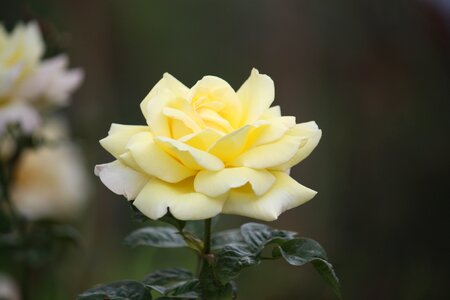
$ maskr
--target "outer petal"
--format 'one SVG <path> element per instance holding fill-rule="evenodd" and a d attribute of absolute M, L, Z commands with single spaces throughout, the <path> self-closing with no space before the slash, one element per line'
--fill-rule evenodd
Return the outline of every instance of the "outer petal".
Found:
<path fill-rule="evenodd" d="M 279 215 L 285 211 L 298 206 L 313 198 L 317 192 L 303 186 L 283 172 L 272 172 L 276 179 L 271 189 L 265 194 L 261 196 L 257 196 L 244 188 L 232 190 L 223 208 L 223 213 L 240 215 L 262 220 L 267 221 L 272 221 L 278 218 Z"/>
<path fill-rule="evenodd" d="M 95 175 L 99 176 L 101 180 L 105 185 L 109 189 L 115 193 L 119 195 L 123 195 L 129 200 L 135 199 L 138 194 L 142 189 L 149 179 L 149 177 L 135 171 L 127 167 L 117 160 L 110 163 L 95 166 Z"/>
<path fill-rule="evenodd" d="M 184 98 L 187 93 L 188 93 L 189 89 L 183 84 L 174 77 L 168 73 L 165 73 L 160 81 L 152 88 L 148 94 L 141 103 L 140 107 L 143 114 L 146 119 L 149 120 L 149 115 L 148 104 L 152 98 L 156 96 L 161 90 L 166 90 L 171 92 L 175 97 L 179 97 Z"/>
<path fill-rule="evenodd" d="M 192 178 L 175 184 L 170 184 L 157 179 L 153 177 L 145 186 L 133 203 L 141 212 L 150 218 L 155 220 L 160 218 L 166 214 L 169 209 L 175 218 L 182 220 L 197 220 L 210 218 L 220 213 L 222 209 L 225 198 L 211 198 L 203 194 L 194 192 Z"/>
<path fill-rule="evenodd" d="M 300 162 L 308 156 L 315 148 L 318 144 L 321 138 L 322 132 L 314 121 L 309 122 L 297 124 L 293 129 L 289 131 L 289 134 L 297 136 L 306 138 L 306 143 L 300 147 L 296 154 L 287 162 L 271 169 L 284 171 L 292 167 Z"/>
<path fill-rule="evenodd" d="M 127 147 L 130 151 L 136 163 L 148 174 L 152 176 L 155 176 L 165 181 L 173 183 L 178 182 L 196 174 L 194 170 L 190 169 L 184 165 L 167 153 L 157 145 L 155 143 L 150 133 L 140 133 L 135 135 L 134 135 Z"/>
<path fill-rule="evenodd" d="M 203 169 L 216 171 L 224 168 L 224 164 L 220 159 L 213 155 L 207 152 L 199 150 L 176 140 L 164 137 L 155 137 L 154 140 L 156 144 L 162 148 L 167 152 L 182 162 L 183 164 L 191 169 L 198 170 L 203 170 Z"/>
<path fill-rule="evenodd" d="M 118 158 L 119 156 L 127 151 L 126 146 L 132 136 L 138 133 L 142 132 L 146 132 L 150 133 L 148 126 L 129 125 L 115 124 L 115 123 L 111 125 L 107 138 L 106 137 L 99 141 L 103 148 L 113 155 L 114 157 Z"/>
<path fill-rule="evenodd" d="M 243 166 L 251 168 L 262 169 L 274 167 L 289 161 L 297 152 L 299 148 L 305 141 L 305 139 L 301 137 L 288 135 L 287 134 L 273 143 L 261 145 L 250 149 L 230 162 L 229 164 L 233 166 Z"/>
<path fill-rule="evenodd" d="M 194 187 L 196 191 L 212 197 L 216 197 L 225 194 L 231 189 L 241 187 L 248 183 L 250 184 L 254 193 L 259 196 L 267 192 L 272 186 L 276 178 L 269 172 L 265 170 L 256 170 L 244 167 L 239 167 L 237 168 L 227 168 L 217 172 L 209 171 L 200 171 L 196 176 L 194 182 Z"/>
<path fill-rule="evenodd" d="M 242 104 L 245 118 L 242 120 L 241 124 L 252 123 L 258 119 L 267 111 L 274 100 L 275 94 L 275 90 L 273 80 L 268 76 L 263 74 L 259 74 L 258 70 L 253 69 L 250 76 L 237 92 Z"/>

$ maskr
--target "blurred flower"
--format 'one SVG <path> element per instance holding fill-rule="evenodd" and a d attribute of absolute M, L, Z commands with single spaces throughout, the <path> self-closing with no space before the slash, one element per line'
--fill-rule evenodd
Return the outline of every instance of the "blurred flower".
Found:
<path fill-rule="evenodd" d="M 18 288 L 16 284 L 10 277 L 0 273 L 0 299 L 11 300 L 19 300 L 21 299 Z"/>
<path fill-rule="evenodd" d="M 88 176 L 81 153 L 77 146 L 65 139 L 63 130 L 60 121 L 55 122 L 51 121 L 45 128 L 41 134 L 47 138 L 57 138 L 54 142 L 35 149 L 26 150 L 22 155 L 15 170 L 11 193 L 12 200 L 17 211 L 25 217 L 31 220 L 45 219 L 60 220 L 75 218 L 84 206 L 88 197 L 90 188 L 88 180 Z"/>
<path fill-rule="evenodd" d="M 235 214 L 269 221 L 276 219 L 283 212 L 310 200 L 317 193 L 298 183 L 288 175 L 290 168 L 306 158 L 317 145 L 322 134 L 314 122 L 296 124 L 295 117 L 281 116 L 280 106 L 270 107 L 274 99 L 274 84 L 270 77 L 260 74 L 255 68 L 248 79 L 236 93 L 227 82 L 217 77 L 206 76 L 189 89 L 169 74 L 165 74 L 141 103 L 141 109 L 147 121 L 147 126 L 136 126 L 113 124 L 107 137 L 100 141 L 101 145 L 117 159 L 111 163 L 96 166 L 95 172 L 109 189 L 128 198 L 143 213 L 154 220 L 162 217 L 169 210 L 178 219 L 189 220 L 210 218 L 220 213 Z"/>
<path fill-rule="evenodd" d="M 27 25 L 19 24 L 9 35 L 0 23 L 0 134 L 4 130 L 7 123 L 15 122 L 20 123 L 24 131 L 28 133 L 35 129 L 39 124 L 40 118 L 36 108 L 59 106 L 67 104 L 67 100 L 70 95 L 79 85 L 83 77 L 83 72 L 79 69 L 67 70 L 68 60 L 66 56 L 62 55 L 52 58 L 42 60 L 45 47 L 37 24 L 32 22 Z"/>

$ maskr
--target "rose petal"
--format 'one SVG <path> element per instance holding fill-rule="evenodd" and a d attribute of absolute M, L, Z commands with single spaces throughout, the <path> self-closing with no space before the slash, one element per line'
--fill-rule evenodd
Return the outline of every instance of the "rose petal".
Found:
<path fill-rule="evenodd" d="M 166 90 L 171 92 L 175 97 L 179 97 L 184 98 L 189 91 L 189 89 L 183 84 L 174 77 L 168 73 L 165 73 L 160 81 L 152 88 L 148 94 L 141 103 L 140 107 L 143 114 L 148 121 L 150 117 L 149 115 L 148 104 L 152 98 L 153 98 L 162 90 Z"/>
<path fill-rule="evenodd" d="M 254 193 L 259 196 L 267 192 L 271 187 L 275 180 L 275 177 L 269 172 L 265 170 L 256 170 L 244 167 L 240 167 L 236 168 L 228 168 L 218 171 L 200 171 L 196 176 L 194 182 L 194 187 L 197 192 L 200 192 L 212 197 L 216 197 L 225 194 L 231 189 L 241 187 L 248 183 L 250 184 Z"/>
<path fill-rule="evenodd" d="M 246 125 L 237 130 L 226 135 L 221 138 L 214 143 L 208 151 L 212 154 L 220 158 L 222 161 L 227 162 L 232 160 L 244 151 L 249 133 L 252 128 L 252 125 Z"/>
<path fill-rule="evenodd" d="M 191 169 L 196 170 L 200 170 L 204 169 L 209 170 L 216 171 L 224 168 L 224 164 L 220 159 L 213 155 L 207 152 L 199 150 L 176 140 L 164 137 L 156 137 L 154 139 L 155 143 L 171 155 L 175 157 L 180 161 L 186 166 Z"/>
<path fill-rule="evenodd" d="M 119 158 L 119 156 L 127 151 L 126 146 L 132 136 L 138 133 L 142 132 L 146 132 L 150 133 L 148 126 L 128 125 L 117 124 L 113 123 L 111 126 L 107 137 L 106 137 L 99 141 L 103 148 L 113 155 L 114 157 Z"/>
<path fill-rule="evenodd" d="M 247 189 L 244 188 L 231 190 L 227 200 L 224 205 L 223 209 L 223 213 L 240 215 L 266 221 L 272 221 L 277 219 L 279 215 L 285 211 L 298 206 L 312 199 L 316 194 L 316 192 L 303 186 L 297 182 L 288 175 L 282 172 L 272 172 L 276 179 L 272 187 L 268 192 L 261 196 L 257 196 Z"/>
<path fill-rule="evenodd" d="M 229 165 L 236 166 L 242 166 L 259 169 L 271 168 L 287 162 L 295 155 L 305 139 L 301 137 L 288 135 L 287 134 L 273 143 L 257 146 L 246 151 L 229 163 Z"/>
<path fill-rule="evenodd" d="M 179 139 L 180 141 L 184 143 L 200 150 L 206 151 L 219 139 L 224 135 L 220 132 L 213 129 L 207 128 L 199 132 L 187 135 Z"/>
<path fill-rule="evenodd" d="M 134 135 L 127 146 L 135 161 L 147 174 L 157 177 L 168 182 L 175 183 L 194 175 L 195 171 L 185 166 L 154 143 L 151 133 L 139 133 Z"/>
<path fill-rule="evenodd" d="M 289 134 L 297 136 L 306 138 L 306 143 L 300 147 L 295 155 L 287 162 L 271 169 L 285 171 L 299 163 L 309 155 L 319 143 L 322 133 L 322 132 L 314 121 L 310 122 L 297 124 L 293 129 L 289 131 Z"/>
<path fill-rule="evenodd" d="M 241 124 L 247 124 L 252 123 L 257 120 L 267 111 L 274 100 L 275 94 L 275 90 L 273 80 L 268 76 L 263 74 L 259 74 L 258 70 L 253 69 L 249 78 L 248 78 L 237 92 L 243 107 L 243 115 L 245 116 L 241 122 Z"/>
<path fill-rule="evenodd" d="M 98 165 L 95 166 L 95 175 L 99 176 L 101 180 L 105 186 L 116 194 L 125 196 L 129 200 L 135 199 L 138 194 L 142 189 L 149 179 L 149 177 L 137 172 L 132 169 L 127 167 L 117 160 L 110 163 Z"/>
<path fill-rule="evenodd" d="M 215 111 L 234 128 L 237 128 L 240 122 L 242 113 L 241 107 L 241 103 L 235 91 L 227 82 L 220 78 L 215 76 L 205 76 L 194 85 L 189 92 L 188 98 L 191 102 L 194 108 L 209 111 Z M 207 115 L 210 116 L 211 112 Z"/>
<path fill-rule="evenodd" d="M 215 216 L 221 212 L 225 198 L 211 198 L 201 193 L 198 193 L 193 190 L 193 185 L 192 178 L 182 181 L 176 184 L 169 184 L 153 177 L 145 186 L 133 203 L 141 212 L 150 218 L 155 220 L 160 218 L 166 214 L 169 209 L 174 217 L 180 220 L 197 220 L 210 218 Z"/>

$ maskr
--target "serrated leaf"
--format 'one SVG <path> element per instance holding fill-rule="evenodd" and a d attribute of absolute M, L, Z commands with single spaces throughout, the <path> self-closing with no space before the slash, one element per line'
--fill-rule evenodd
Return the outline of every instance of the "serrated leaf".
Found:
<path fill-rule="evenodd" d="M 193 279 L 193 274 L 189 271 L 184 269 L 178 268 L 172 268 L 170 269 L 165 269 L 156 271 L 151 273 L 146 276 L 142 282 L 148 287 L 158 292 L 159 293 L 164 294 L 179 283 L 181 282 L 185 282 L 189 280 Z"/>
<path fill-rule="evenodd" d="M 298 238 L 286 242 L 273 251 L 273 256 L 275 257 L 281 254 L 286 261 L 291 265 L 300 266 L 311 262 L 321 276 L 333 289 L 338 298 L 342 300 L 339 281 L 332 265 L 328 261 L 326 253 L 319 243 L 311 239 L 303 238 Z"/>
<path fill-rule="evenodd" d="M 227 283 L 238 276 L 239 274 L 244 268 L 259 264 L 260 261 L 258 257 L 251 252 L 247 247 L 237 244 L 232 244 L 224 247 L 217 252 L 215 256 L 215 263 L 213 267 L 215 275 L 219 281 L 223 284 Z"/>
<path fill-rule="evenodd" d="M 133 247 L 140 246 L 149 246 L 165 248 L 169 248 L 186 247 L 187 245 L 176 229 L 169 227 L 144 227 L 146 228 L 141 228 L 134 231 L 125 238 L 124 242 L 125 244 Z"/>
<path fill-rule="evenodd" d="M 290 231 L 280 230 L 274 229 L 269 226 L 263 224 L 255 223 L 248 223 L 241 226 L 240 230 L 243 237 L 245 241 L 250 247 L 250 249 L 256 253 L 261 251 L 264 247 L 266 245 L 273 242 L 283 242 L 294 238 L 297 233 Z"/>
<path fill-rule="evenodd" d="M 223 231 L 213 234 L 211 241 L 212 248 L 215 249 L 223 248 L 224 246 L 232 244 L 241 244 L 241 245 L 245 244 L 245 241 L 239 229 L 230 229 L 232 230 L 227 230 Z"/>
<path fill-rule="evenodd" d="M 142 283 L 137 281 L 127 280 L 123 281 L 114 282 L 110 284 L 95 287 L 81 294 L 77 298 L 77 300 L 152 300 L 151 294 Z"/>

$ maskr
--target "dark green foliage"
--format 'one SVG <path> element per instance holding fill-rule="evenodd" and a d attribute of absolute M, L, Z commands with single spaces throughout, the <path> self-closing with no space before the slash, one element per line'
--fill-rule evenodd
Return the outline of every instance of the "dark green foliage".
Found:
<path fill-rule="evenodd" d="M 178 268 L 172 268 L 170 269 L 165 269 L 156 271 L 147 275 L 142 282 L 148 287 L 158 292 L 159 293 L 164 294 L 168 291 L 175 285 L 180 282 L 184 282 L 192 280 L 194 278 L 193 274 L 189 271 L 184 269 Z"/>
<path fill-rule="evenodd" d="M 233 280 L 246 268 L 259 264 L 262 259 L 274 259 L 283 258 L 291 265 L 300 266 L 310 262 L 323 278 L 333 289 L 337 296 L 341 299 L 339 282 L 332 266 L 328 261 L 325 251 L 316 241 L 305 238 L 295 238 L 296 232 L 275 229 L 263 224 L 253 223 L 243 224 L 240 229 L 227 230 L 214 234 L 211 239 L 212 252 L 208 252 L 203 242 L 196 234 L 203 234 L 204 230 L 200 229 L 201 222 L 191 222 L 177 221 L 172 215 L 168 214 L 161 220 L 176 227 L 147 227 L 139 229 L 133 232 L 125 239 L 125 243 L 131 246 L 148 246 L 168 248 L 179 247 L 189 247 L 195 249 L 200 257 L 202 262 L 201 271 L 197 278 L 188 270 L 176 268 L 160 270 L 147 275 L 142 282 L 128 281 L 115 283 L 90 290 L 79 297 L 92 296 L 117 297 L 115 298 L 78 298 L 82 299 L 151 299 L 149 298 L 120 298 L 124 291 L 129 285 L 133 287 L 136 297 L 150 297 L 150 292 L 157 293 L 160 297 L 156 299 L 193 299 L 224 300 L 235 299 L 237 292 L 236 285 Z M 276 246 L 268 257 L 262 255 L 264 248 L 271 244 Z M 148 292 L 143 293 L 142 288 Z M 115 287 L 118 291 L 114 292 Z"/>
<path fill-rule="evenodd" d="M 217 279 L 223 284 L 228 282 L 237 277 L 244 268 L 259 264 L 260 261 L 258 257 L 251 252 L 247 246 L 240 245 L 236 244 L 231 244 L 233 245 L 228 245 L 219 250 L 215 255 L 215 259 L 213 267 L 214 273 Z"/>
<path fill-rule="evenodd" d="M 304 238 L 298 238 L 286 242 L 277 248 L 274 249 L 273 254 L 274 258 L 280 255 L 291 265 L 300 266 L 311 262 L 321 276 L 333 289 L 337 296 L 341 299 L 340 284 L 332 265 L 328 261 L 325 250 L 315 240 Z"/>
<path fill-rule="evenodd" d="M 125 281 L 120 281 L 105 285 L 93 288 L 83 293 L 78 296 L 77 300 L 152 300 L 151 294 L 146 288 L 143 283 L 136 281 L 127 280 Z"/>
<path fill-rule="evenodd" d="M 169 227 L 144 227 L 146 228 L 141 228 L 134 231 L 125 238 L 124 242 L 125 244 L 133 247 L 140 246 L 149 246 L 165 248 L 172 248 L 183 247 L 188 246 L 176 229 Z"/>
<path fill-rule="evenodd" d="M 241 226 L 241 233 L 245 241 L 249 246 L 252 251 L 256 252 L 260 252 L 264 247 L 266 245 L 270 243 L 281 243 L 285 241 L 293 238 L 297 233 L 290 231 L 280 230 L 274 229 L 266 225 L 257 223 L 248 223 Z"/>

